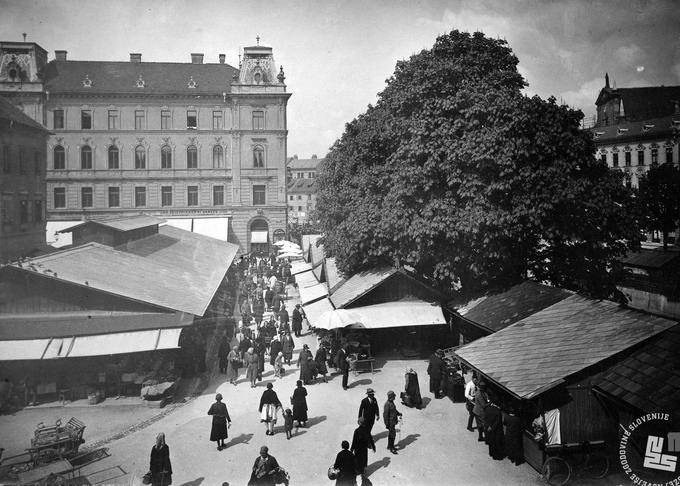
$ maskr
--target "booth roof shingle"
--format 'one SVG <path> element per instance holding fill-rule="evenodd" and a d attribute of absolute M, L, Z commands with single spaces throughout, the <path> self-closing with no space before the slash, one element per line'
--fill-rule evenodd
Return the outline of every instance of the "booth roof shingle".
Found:
<path fill-rule="evenodd" d="M 645 412 L 672 412 L 676 410 L 680 401 L 680 325 L 676 325 L 670 329 L 655 336 L 634 349 L 629 355 L 606 371 L 595 385 L 599 389 Z"/>
<path fill-rule="evenodd" d="M 204 314 L 233 259 L 238 249 L 236 245 L 168 226 L 162 226 L 157 234 L 135 241 L 117 249 L 96 243 L 91 243 L 13 264 L 12 266 L 41 276 L 95 289 L 164 308 L 190 313 L 199 316 Z"/>
<path fill-rule="evenodd" d="M 637 252 L 629 252 L 621 261 L 622 265 L 648 268 L 660 268 L 680 256 L 680 254 L 676 251 L 652 250 L 643 249 Z"/>
<path fill-rule="evenodd" d="M 60 231 L 63 233 L 67 233 L 72 232 L 75 228 L 79 228 L 85 225 L 99 225 L 120 231 L 128 231 L 161 224 L 165 222 L 165 220 L 145 215 L 139 215 L 135 216 L 129 216 L 118 218 L 93 220 L 84 222 Z"/>
<path fill-rule="evenodd" d="M 488 330 L 495 332 L 558 302 L 570 296 L 573 292 L 558 288 L 544 285 L 531 281 L 526 281 L 512 287 L 506 291 L 498 294 L 486 296 L 471 302 L 458 309 L 457 312 L 467 320 Z"/>
<path fill-rule="evenodd" d="M 362 272 L 355 274 L 348 279 L 334 291 L 330 298 L 335 308 L 343 308 L 371 290 L 399 271 L 398 269 L 391 267 L 383 267 Z"/>
<path fill-rule="evenodd" d="M 456 354 L 463 360 L 498 384 L 520 398 L 532 398 L 564 381 L 569 376 L 617 354 L 675 325 L 673 321 L 626 308 L 609 301 L 597 301 L 573 295 L 498 332 L 477 340 L 457 350 Z"/>

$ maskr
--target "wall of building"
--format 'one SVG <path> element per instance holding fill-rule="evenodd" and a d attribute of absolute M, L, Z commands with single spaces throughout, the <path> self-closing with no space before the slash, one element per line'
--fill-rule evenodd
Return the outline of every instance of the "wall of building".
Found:
<path fill-rule="evenodd" d="M 608 167 L 623 171 L 626 177 L 625 182 L 630 181 L 631 187 L 637 187 L 640 179 L 649 169 L 653 165 L 667 163 L 678 164 L 680 160 L 680 150 L 677 143 L 673 144 L 664 139 L 641 142 L 623 143 L 596 143 L 598 147 L 597 157 L 606 162 Z M 630 158 L 627 163 L 626 153 L 630 153 Z M 668 148 L 671 156 L 666 152 Z"/>
<path fill-rule="evenodd" d="M 45 206 L 45 146 L 47 135 L 42 131 L 15 124 L 0 127 L 0 261 L 13 260 L 45 247 L 45 229 L 46 225 Z"/>

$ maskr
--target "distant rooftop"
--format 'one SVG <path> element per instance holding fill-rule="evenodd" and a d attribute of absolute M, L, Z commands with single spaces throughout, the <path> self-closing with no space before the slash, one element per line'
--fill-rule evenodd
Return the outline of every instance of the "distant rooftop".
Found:
<path fill-rule="evenodd" d="M 288 164 L 288 168 L 292 170 L 299 170 L 316 169 L 321 162 L 326 159 L 321 158 L 317 158 L 317 156 L 313 154 L 312 158 L 306 159 L 300 159 L 295 156 L 289 159 Z"/>

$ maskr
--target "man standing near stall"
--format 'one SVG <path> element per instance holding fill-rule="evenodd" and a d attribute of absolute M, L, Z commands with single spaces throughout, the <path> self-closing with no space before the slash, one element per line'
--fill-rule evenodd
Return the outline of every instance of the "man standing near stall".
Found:
<path fill-rule="evenodd" d="M 394 401 L 396 396 L 395 392 L 390 390 L 387 394 L 387 400 L 385 403 L 383 413 L 383 417 L 385 425 L 388 431 L 388 442 L 387 449 L 393 454 L 398 454 L 395 444 L 396 432 L 396 426 L 399 419 L 402 415 L 396 408 Z"/>

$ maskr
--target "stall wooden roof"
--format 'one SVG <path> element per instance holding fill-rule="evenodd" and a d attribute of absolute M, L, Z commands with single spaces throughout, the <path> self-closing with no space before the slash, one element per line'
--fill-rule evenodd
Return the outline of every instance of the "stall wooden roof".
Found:
<path fill-rule="evenodd" d="M 596 388 L 644 412 L 676 411 L 680 402 L 680 325 L 676 325 L 670 329 L 655 336 L 634 349 L 631 353 L 604 373 L 599 381 L 595 383 Z"/>
<path fill-rule="evenodd" d="M 531 398 L 561 383 L 569 376 L 625 350 L 675 325 L 673 321 L 626 308 L 609 301 L 597 301 L 577 295 L 573 295 L 498 332 L 475 341 L 457 350 L 456 355 L 493 381 L 520 398 Z"/>
<path fill-rule="evenodd" d="M 398 269 L 391 267 L 383 267 L 357 273 L 348 279 L 334 291 L 330 298 L 335 308 L 342 308 L 354 301 L 374 288 L 399 271 Z"/>

